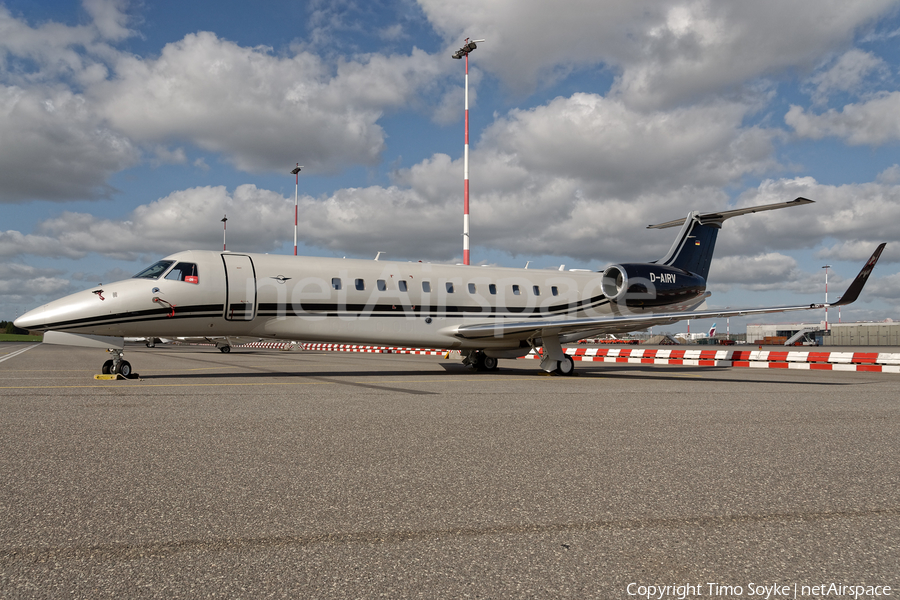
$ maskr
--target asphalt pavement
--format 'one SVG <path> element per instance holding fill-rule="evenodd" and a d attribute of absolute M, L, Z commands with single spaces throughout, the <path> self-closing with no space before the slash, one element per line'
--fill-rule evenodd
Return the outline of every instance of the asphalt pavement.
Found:
<path fill-rule="evenodd" d="M 140 380 L 94 381 L 106 356 L 102 351 L 58 346 L 2 343 L 0 347 L 0 598 L 165 598 L 629 598 L 650 596 L 650 585 L 674 586 L 660 597 L 692 597 L 757 598 L 760 585 L 787 585 L 797 597 L 830 597 L 811 589 L 820 584 L 887 586 L 900 596 L 900 374 L 579 363 L 574 378 L 542 374 L 535 360 L 502 361 L 497 373 L 476 373 L 443 357 L 236 349 L 225 355 L 210 347 L 128 346 L 125 352 Z"/>

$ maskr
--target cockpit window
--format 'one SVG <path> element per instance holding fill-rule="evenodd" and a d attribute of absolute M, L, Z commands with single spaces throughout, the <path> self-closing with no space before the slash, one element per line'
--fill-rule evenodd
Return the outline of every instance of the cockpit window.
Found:
<path fill-rule="evenodd" d="M 135 278 L 141 278 L 154 280 L 159 278 L 175 261 L 162 260 L 147 268 L 132 277 Z"/>
<path fill-rule="evenodd" d="M 180 262 L 166 275 L 165 280 L 183 281 L 196 284 L 199 282 L 197 265 L 194 263 Z"/>

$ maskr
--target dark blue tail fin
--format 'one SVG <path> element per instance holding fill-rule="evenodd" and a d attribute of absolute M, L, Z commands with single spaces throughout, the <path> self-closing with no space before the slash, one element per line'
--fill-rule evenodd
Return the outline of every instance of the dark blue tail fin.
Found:
<path fill-rule="evenodd" d="M 703 214 L 692 212 L 684 219 L 680 219 L 647 227 L 659 229 L 682 225 L 681 231 L 666 256 L 654 262 L 682 269 L 707 279 L 718 233 L 726 219 L 740 215 L 812 203 L 812 201 L 801 197 L 789 202 L 779 203 L 734 210 Z"/>

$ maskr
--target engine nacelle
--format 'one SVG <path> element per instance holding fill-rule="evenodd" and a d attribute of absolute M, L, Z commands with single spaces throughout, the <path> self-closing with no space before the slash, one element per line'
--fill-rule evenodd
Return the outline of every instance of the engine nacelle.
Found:
<path fill-rule="evenodd" d="M 629 307 L 654 307 L 680 303 L 694 299 L 705 293 L 706 283 L 704 278 L 684 270 L 672 267 L 647 263 L 633 263 L 609 266 L 603 273 L 601 287 L 604 294 L 611 302 Z"/>

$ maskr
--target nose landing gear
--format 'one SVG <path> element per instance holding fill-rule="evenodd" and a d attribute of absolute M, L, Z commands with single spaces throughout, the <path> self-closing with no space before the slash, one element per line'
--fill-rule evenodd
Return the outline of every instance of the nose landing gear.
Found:
<path fill-rule="evenodd" d="M 114 358 L 104 362 L 101 371 L 103 375 L 120 375 L 126 378 L 136 377 L 129 361 L 124 360 L 124 351 L 119 349 L 109 349 L 108 352 L 113 354 Z"/>

